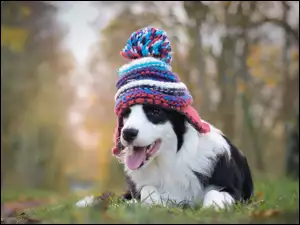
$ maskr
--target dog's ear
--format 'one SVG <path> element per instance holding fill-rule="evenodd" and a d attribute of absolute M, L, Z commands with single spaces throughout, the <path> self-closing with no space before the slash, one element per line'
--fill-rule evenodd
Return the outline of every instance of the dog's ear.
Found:
<path fill-rule="evenodd" d="M 121 150 L 121 151 L 124 150 L 125 146 L 123 145 L 122 144 L 120 141 L 117 143 L 117 148 Z"/>
<path fill-rule="evenodd" d="M 126 147 L 122 145 L 120 140 L 122 128 L 123 128 L 123 119 L 124 118 L 120 117 L 117 119 L 117 123 L 116 134 L 115 133 L 117 141 L 116 146 L 119 150 L 120 151 L 121 151 Z"/>

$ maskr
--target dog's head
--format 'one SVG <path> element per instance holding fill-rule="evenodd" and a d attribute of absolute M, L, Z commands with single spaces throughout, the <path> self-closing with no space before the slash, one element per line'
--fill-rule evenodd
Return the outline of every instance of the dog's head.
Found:
<path fill-rule="evenodd" d="M 127 168 L 131 170 L 136 170 L 145 167 L 157 158 L 171 157 L 174 156 L 181 147 L 183 143 L 183 136 L 186 130 L 185 123 L 185 116 L 173 110 L 169 110 L 158 106 L 148 105 L 134 105 L 123 112 L 122 116 L 124 124 L 121 131 L 120 141 L 124 148 L 123 150 L 124 156 L 124 162 Z"/>

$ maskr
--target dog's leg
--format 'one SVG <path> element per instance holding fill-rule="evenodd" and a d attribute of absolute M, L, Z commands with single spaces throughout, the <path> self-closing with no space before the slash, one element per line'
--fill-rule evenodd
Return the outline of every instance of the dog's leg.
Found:
<path fill-rule="evenodd" d="M 164 205 L 165 201 L 162 198 L 157 189 L 153 186 L 144 186 L 141 190 L 141 200 L 142 204 L 149 205 L 160 204 Z"/>
<path fill-rule="evenodd" d="M 138 190 L 137 192 L 136 186 L 129 176 L 125 175 L 127 186 L 125 193 L 118 197 L 121 199 L 129 203 L 136 203 L 140 198 L 140 194 Z M 108 198 L 113 194 L 109 192 L 108 192 L 99 196 L 95 196 L 91 195 L 92 196 L 87 196 L 80 200 L 76 203 L 76 206 L 81 208 L 84 207 L 89 207 L 95 205 L 97 202 L 102 201 Z"/>
<path fill-rule="evenodd" d="M 140 201 L 140 193 L 137 189 L 135 184 L 128 175 L 125 175 L 127 186 L 126 192 L 120 198 L 129 203 L 136 203 L 139 199 Z"/>
<path fill-rule="evenodd" d="M 215 209 L 216 210 L 223 209 L 234 204 L 235 201 L 233 197 L 228 193 L 209 189 L 211 190 L 207 191 L 204 197 L 203 203 L 203 207 L 205 208 L 209 208 L 211 207 Z"/>
<path fill-rule="evenodd" d="M 174 206 L 179 207 L 177 206 L 185 207 L 190 206 L 190 202 L 189 201 L 181 200 L 176 199 L 171 196 L 167 193 L 162 193 L 164 194 L 159 193 L 159 192 L 156 187 L 152 186 L 144 186 L 141 190 L 141 203 L 144 205 L 161 205 L 166 207 L 172 206 L 170 207 Z"/>
<path fill-rule="evenodd" d="M 80 208 L 92 206 L 94 204 L 95 200 L 95 196 L 91 195 L 92 196 L 87 196 L 77 202 L 76 201 L 76 206 Z"/>
<path fill-rule="evenodd" d="M 80 200 L 76 203 L 76 206 L 80 208 L 84 207 L 88 207 L 93 206 L 102 201 L 107 200 L 114 196 L 114 194 L 110 192 L 106 192 L 101 195 L 96 197 L 97 196 L 91 195 L 92 196 L 87 196 Z"/>

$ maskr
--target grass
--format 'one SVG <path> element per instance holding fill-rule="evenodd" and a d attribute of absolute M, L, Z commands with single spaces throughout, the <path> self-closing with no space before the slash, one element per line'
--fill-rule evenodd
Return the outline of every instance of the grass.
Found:
<path fill-rule="evenodd" d="M 131 204 L 121 203 L 114 199 L 104 202 L 96 208 L 75 208 L 74 203 L 81 197 L 72 195 L 63 197 L 54 196 L 57 201 L 51 204 L 36 208 L 26 210 L 26 214 L 33 218 L 41 220 L 46 223 L 128 223 L 136 224 L 143 223 L 150 224 L 166 223 L 170 224 L 179 223 L 185 224 L 188 223 L 240 223 L 244 224 L 249 223 L 299 223 L 299 182 L 285 179 L 255 181 L 256 192 L 256 196 L 252 204 L 246 205 L 238 205 L 233 208 L 217 212 L 207 209 L 206 210 L 199 208 L 190 209 L 154 207 L 146 208 L 138 204 Z M 23 190 L 22 194 L 24 199 L 26 195 L 30 198 L 41 197 L 53 197 L 53 193 L 41 192 L 29 192 L 28 196 Z M 19 196 L 12 191 L 2 193 L 4 203 L 8 201 L 17 200 Z"/>

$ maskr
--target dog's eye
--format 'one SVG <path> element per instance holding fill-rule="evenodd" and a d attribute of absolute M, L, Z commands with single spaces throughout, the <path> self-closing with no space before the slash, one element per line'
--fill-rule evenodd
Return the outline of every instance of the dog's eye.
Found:
<path fill-rule="evenodd" d="M 154 115 L 159 115 L 161 111 L 160 109 L 156 108 L 152 108 L 150 111 L 151 114 Z"/>
<path fill-rule="evenodd" d="M 163 109 L 159 107 L 149 105 L 145 105 L 144 104 L 143 109 L 146 115 L 148 120 L 154 124 L 158 124 L 163 123 L 167 121 L 167 115 Z"/>
<path fill-rule="evenodd" d="M 151 106 L 144 106 L 144 111 L 145 109 L 146 114 L 154 116 L 157 116 L 161 114 L 162 112 L 162 110 L 160 108 Z"/>

